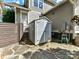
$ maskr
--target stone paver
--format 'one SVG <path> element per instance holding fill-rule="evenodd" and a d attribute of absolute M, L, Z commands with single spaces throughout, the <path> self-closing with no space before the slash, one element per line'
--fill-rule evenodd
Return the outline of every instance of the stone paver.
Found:
<path fill-rule="evenodd" d="M 17 48 L 16 47 L 14 48 L 15 54 L 23 54 L 27 49 L 28 51 L 29 47 L 24 45 L 25 46 L 21 46 Z"/>
<path fill-rule="evenodd" d="M 14 52 L 9 48 L 4 48 L 3 52 L 3 56 L 10 55 Z"/>
<path fill-rule="evenodd" d="M 9 56 L 5 56 L 4 59 L 19 59 L 19 56 L 11 55 L 7 55 Z"/>
<path fill-rule="evenodd" d="M 19 55 L 19 59 L 26 59 L 23 55 Z"/>
<path fill-rule="evenodd" d="M 49 43 L 39 46 L 41 45 L 36 46 L 32 45 L 22 45 L 16 44 L 8 46 L 9 47 L 0 48 L 0 59 L 79 59 L 79 47 L 78 47 L 71 45 L 67 45 L 55 43 L 51 42 L 53 43 Z"/>
<path fill-rule="evenodd" d="M 28 52 L 23 54 L 23 55 L 26 59 L 30 58 L 30 57 L 32 53 L 33 52 L 29 51 Z"/>

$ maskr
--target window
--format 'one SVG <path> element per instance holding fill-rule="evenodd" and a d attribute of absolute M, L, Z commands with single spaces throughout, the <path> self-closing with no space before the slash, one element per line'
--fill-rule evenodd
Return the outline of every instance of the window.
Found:
<path fill-rule="evenodd" d="M 42 10 L 43 6 L 43 1 L 41 0 L 39 2 L 39 8 L 41 8 Z"/>
<path fill-rule="evenodd" d="M 37 7 L 38 7 L 38 0 L 34 0 L 34 6 Z"/>
<path fill-rule="evenodd" d="M 42 9 L 43 7 L 43 0 L 34 0 L 34 6 Z"/>

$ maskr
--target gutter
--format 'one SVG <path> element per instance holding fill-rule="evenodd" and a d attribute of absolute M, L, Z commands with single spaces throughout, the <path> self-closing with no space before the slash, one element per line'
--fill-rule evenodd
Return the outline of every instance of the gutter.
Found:
<path fill-rule="evenodd" d="M 15 3 L 3 3 L 7 6 L 15 7 L 26 11 L 31 11 L 31 9 L 23 7 Z"/>

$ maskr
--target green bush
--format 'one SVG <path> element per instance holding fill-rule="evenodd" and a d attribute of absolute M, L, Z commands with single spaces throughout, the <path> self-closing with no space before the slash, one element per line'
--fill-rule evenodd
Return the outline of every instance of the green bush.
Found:
<path fill-rule="evenodd" d="M 3 11 L 3 20 L 2 18 L 3 22 L 8 23 L 14 23 L 15 21 L 15 15 L 14 10 L 8 9 L 6 10 L 5 8 Z"/>

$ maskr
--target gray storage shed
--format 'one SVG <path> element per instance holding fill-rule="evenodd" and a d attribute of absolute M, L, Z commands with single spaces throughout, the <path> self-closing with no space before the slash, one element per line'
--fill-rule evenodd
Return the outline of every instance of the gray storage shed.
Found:
<path fill-rule="evenodd" d="M 39 19 L 35 20 L 31 22 L 29 28 L 29 32 L 30 40 L 36 45 L 42 43 L 47 42 L 51 40 L 51 23 L 46 17 L 42 17 Z"/>

